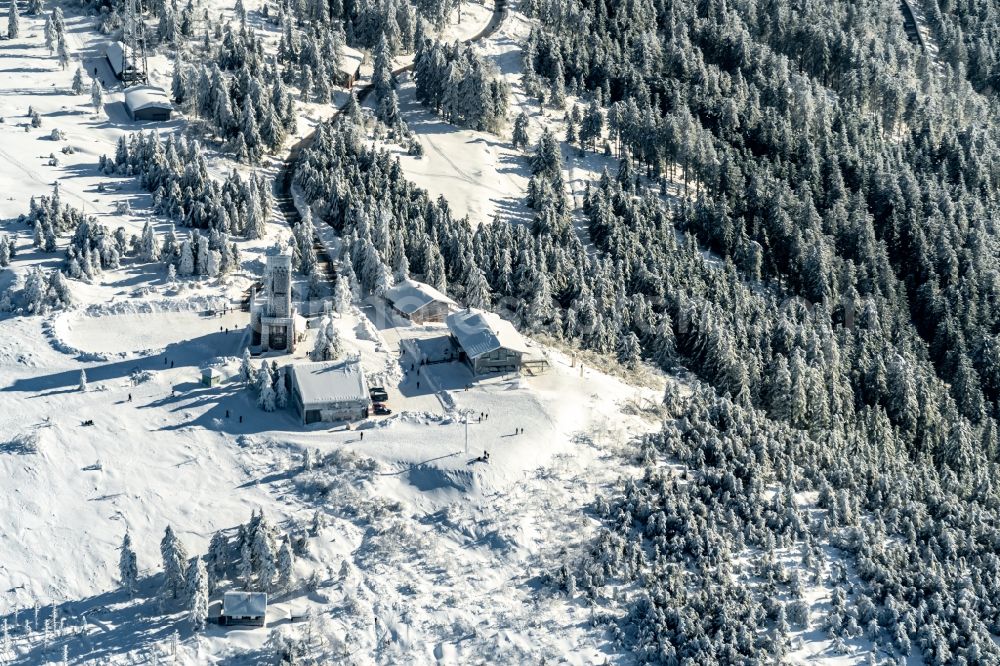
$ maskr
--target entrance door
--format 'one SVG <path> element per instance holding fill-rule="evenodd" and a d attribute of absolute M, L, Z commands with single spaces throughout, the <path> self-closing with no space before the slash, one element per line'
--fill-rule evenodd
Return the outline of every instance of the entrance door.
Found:
<path fill-rule="evenodd" d="M 271 328 L 269 336 L 269 348 L 279 350 L 286 349 L 287 345 L 287 339 L 286 330 L 283 326 L 279 328 Z"/>

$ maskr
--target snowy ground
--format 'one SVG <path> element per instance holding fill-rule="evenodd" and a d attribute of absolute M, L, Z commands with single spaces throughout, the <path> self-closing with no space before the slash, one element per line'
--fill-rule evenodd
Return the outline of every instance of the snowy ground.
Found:
<path fill-rule="evenodd" d="M 301 575 L 317 570 L 323 581 L 346 560 L 358 576 L 349 590 L 333 579 L 324 595 L 292 594 L 283 607 L 334 615 L 333 635 L 353 635 L 361 662 L 406 659 L 429 664 L 441 653 L 462 662 L 488 648 L 500 655 L 573 654 L 584 664 L 591 653 L 566 617 L 556 614 L 534 627 L 523 612 L 535 595 L 530 565 L 552 547 L 551 532 L 563 509 L 589 501 L 596 485 L 610 478 L 600 459 L 628 437 L 628 429 L 651 427 L 640 418 L 620 416 L 620 402 L 642 393 L 589 370 L 584 378 L 557 353 L 550 373 L 537 378 L 495 379 L 464 389 L 471 378 L 465 366 L 444 364 L 423 371 L 421 389 L 413 372 L 399 375 L 391 402 L 397 413 L 360 431 L 319 425 L 302 430 L 291 412 L 267 415 L 256 408 L 236 378 L 241 337 L 220 332 L 193 313 L 85 315 L 76 312 L 54 317 L 56 329 L 75 344 L 98 352 L 113 339 L 120 350 L 148 349 L 113 361 L 83 362 L 52 347 L 42 318 L 8 318 L 0 321 L 4 341 L 0 351 L 1 441 L 10 442 L 19 434 L 36 433 L 40 452 L 31 455 L 0 443 L 0 503 L 9 508 L 11 538 L 0 541 L 0 578 L 9 583 L 0 600 L 0 615 L 56 602 L 74 626 L 85 612 L 90 627 L 85 634 L 53 638 L 48 649 L 14 640 L 16 663 L 32 663 L 58 655 L 64 641 L 80 659 L 102 660 L 163 642 L 177 624 L 182 630 L 181 651 L 195 664 L 195 646 L 219 656 L 234 647 L 221 628 L 190 641 L 177 617 L 146 617 L 142 635 L 126 615 L 146 611 L 114 592 L 116 548 L 126 527 L 132 533 L 144 574 L 156 573 L 158 539 L 170 523 L 192 552 L 203 552 L 213 530 L 234 527 L 260 505 L 275 522 L 309 518 L 316 505 L 294 487 L 302 448 L 348 451 L 375 460 L 375 475 L 346 472 L 344 479 L 363 500 L 353 521 L 342 517 L 342 507 L 318 505 L 334 517 L 312 559 L 300 562 Z M 365 632 L 374 613 L 394 630 L 392 643 L 381 656 Z M 198 384 L 198 366 L 208 362 L 223 362 L 224 385 L 210 389 Z M 158 350 L 142 323 L 163 328 L 172 314 L 188 339 L 161 338 Z M 369 349 L 365 359 L 376 364 L 396 358 L 395 351 Z M 241 632 L 240 645 L 260 647 L 267 632 Z M 344 612 L 358 597 L 378 602 L 371 611 Z M 366 515 L 368 503 L 393 505 L 387 514 Z M 339 320 L 345 336 L 360 323 L 350 315 Z M 137 369 L 150 372 L 149 380 L 133 386 L 129 378 Z M 467 454 L 462 410 L 472 411 Z M 88 391 L 78 390 L 79 370 L 87 369 Z M 109 342 L 102 341 L 100 322 L 116 332 Z M 473 460 L 485 448 L 492 454 L 488 465 Z M 602 443 L 601 450 L 575 437 L 584 434 Z M 347 339 L 349 350 L 373 343 Z"/>

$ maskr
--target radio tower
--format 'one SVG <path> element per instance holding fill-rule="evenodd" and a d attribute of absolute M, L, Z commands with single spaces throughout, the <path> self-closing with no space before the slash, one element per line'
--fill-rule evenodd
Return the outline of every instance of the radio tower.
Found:
<path fill-rule="evenodd" d="M 148 83 L 147 72 L 147 61 L 145 47 L 145 26 L 141 14 L 141 0 L 124 0 L 123 35 L 122 41 L 123 45 L 124 64 L 122 76 L 123 83 L 127 86 L 139 83 Z"/>

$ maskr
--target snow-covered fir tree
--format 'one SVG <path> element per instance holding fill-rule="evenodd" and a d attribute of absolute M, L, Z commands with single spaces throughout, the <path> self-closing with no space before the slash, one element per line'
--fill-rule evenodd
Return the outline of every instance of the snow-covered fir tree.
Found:
<path fill-rule="evenodd" d="M 343 353 L 343 346 L 335 327 L 331 317 L 325 316 L 321 321 L 317 329 L 317 334 L 313 349 L 309 357 L 314 361 L 328 361 L 338 359 Z"/>
<path fill-rule="evenodd" d="M 82 66 L 78 66 L 76 70 L 71 84 L 71 88 L 74 93 L 78 95 L 83 94 L 86 90 L 85 76 L 83 71 Z"/>
<path fill-rule="evenodd" d="M 91 84 L 91 105 L 93 106 L 95 113 L 99 112 L 103 105 L 104 101 L 103 92 L 103 88 L 97 78 L 93 78 Z"/>
<path fill-rule="evenodd" d="M 288 589 L 294 580 L 294 563 L 295 557 L 287 535 L 282 541 L 278 554 L 276 566 L 277 567 L 278 585 L 283 589 Z"/>
<path fill-rule="evenodd" d="M 186 549 L 174 533 L 172 527 L 168 525 L 165 530 L 160 546 L 164 572 L 164 580 L 160 598 L 167 599 L 178 599 L 185 590 L 186 572 L 188 564 L 188 557 Z"/>
<path fill-rule="evenodd" d="M 8 7 L 8 16 L 7 35 L 8 39 L 17 39 L 20 35 L 20 20 L 18 4 L 17 0 L 11 0 Z"/>
<path fill-rule="evenodd" d="M 188 618 L 193 631 L 200 631 L 205 628 L 208 620 L 209 603 L 208 576 L 205 565 L 200 557 L 194 557 L 188 566 L 185 578 Z"/>
<path fill-rule="evenodd" d="M 132 546 L 130 535 L 126 530 L 120 549 L 118 568 L 119 578 L 123 589 L 130 597 L 135 593 L 138 577 L 138 572 L 136 555 Z"/>

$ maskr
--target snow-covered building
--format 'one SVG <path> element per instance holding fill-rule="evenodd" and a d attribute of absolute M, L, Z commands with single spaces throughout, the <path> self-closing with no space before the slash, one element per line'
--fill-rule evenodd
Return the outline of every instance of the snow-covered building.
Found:
<path fill-rule="evenodd" d="M 106 45 L 104 53 L 108 63 L 114 74 L 117 79 L 122 80 L 125 68 L 125 57 L 123 45 L 119 42 L 113 42 Z"/>
<path fill-rule="evenodd" d="M 329 361 L 298 364 L 290 366 L 287 376 L 292 400 L 304 424 L 345 420 L 356 420 L 366 418 L 369 414 L 371 400 L 365 375 L 357 359 L 351 359 L 344 361 Z"/>
<path fill-rule="evenodd" d="M 341 61 L 337 71 L 338 76 L 337 85 L 348 89 L 352 88 L 357 79 L 360 77 L 360 69 L 365 57 L 362 52 L 345 45 L 341 51 Z"/>
<path fill-rule="evenodd" d="M 467 363 L 475 374 L 518 371 L 522 364 L 522 359 L 529 351 L 524 340 L 511 323 L 502 319 L 498 314 L 470 308 L 450 314 L 447 318 L 447 325 L 454 343 L 459 348 L 459 358 Z"/>
<path fill-rule="evenodd" d="M 393 310 L 405 318 L 419 324 L 427 322 L 443 322 L 450 311 L 457 307 L 457 303 L 441 292 L 428 284 L 408 279 L 402 281 L 384 293 L 384 298 Z"/>
<path fill-rule="evenodd" d="M 269 255 L 266 260 L 262 294 L 252 293 L 250 301 L 251 315 L 250 321 L 251 333 L 251 345 L 263 352 L 272 351 L 280 351 L 293 352 L 298 331 L 303 329 L 302 321 L 292 304 L 292 256 L 286 252 Z"/>
<path fill-rule="evenodd" d="M 135 121 L 165 121 L 171 118 L 173 107 L 165 91 L 161 88 L 149 85 L 136 85 L 125 90 L 125 106 L 130 117 Z"/>
<path fill-rule="evenodd" d="M 267 594 L 263 592 L 249 592 L 231 591 L 225 593 L 223 599 L 223 605 L 219 620 L 220 625 L 227 626 L 236 625 L 265 626 Z"/>
<path fill-rule="evenodd" d="M 221 382 L 222 377 L 220 372 L 216 368 L 210 367 L 204 367 L 201 372 L 201 381 L 204 386 L 209 387 L 218 386 Z"/>

